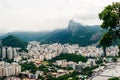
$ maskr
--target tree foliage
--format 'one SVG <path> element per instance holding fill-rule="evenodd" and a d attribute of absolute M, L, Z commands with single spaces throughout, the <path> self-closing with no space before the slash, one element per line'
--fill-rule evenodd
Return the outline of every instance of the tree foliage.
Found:
<path fill-rule="evenodd" d="M 2 46 L 8 46 L 15 47 L 26 48 L 28 43 L 21 40 L 15 36 L 11 35 L 8 36 L 2 39 Z"/>
<path fill-rule="evenodd" d="M 105 6 L 104 10 L 100 13 L 99 14 L 100 21 L 101 19 L 103 21 L 101 25 L 102 28 L 108 30 L 106 32 L 101 39 L 99 43 L 100 43 L 100 44 L 103 48 L 104 50 L 107 46 L 108 47 L 114 43 L 114 42 L 118 44 L 116 45 L 119 45 L 120 47 L 120 44 L 118 42 L 120 39 L 120 2 L 116 2 L 114 3 L 113 1 L 112 5 L 108 5 L 106 8 Z"/>
<path fill-rule="evenodd" d="M 66 59 L 68 61 L 80 62 L 78 61 L 86 62 L 87 60 L 87 58 L 81 55 L 71 54 L 66 53 L 64 54 L 60 54 L 60 55 L 56 57 L 49 61 L 54 62 L 57 60 L 61 60 Z"/>
<path fill-rule="evenodd" d="M 89 76 L 91 76 L 93 72 L 92 70 L 98 68 L 100 66 L 95 66 L 91 67 L 87 66 L 88 67 L 83 68 L 81 72 L 81 74 Z"/>
<path fill-rule="evenodd" d="M 119 78 L 115 77 L 111 78 L 107 80 L 119 80 Z"/>
<path fill-rule="evenodd" d="M 29 62 L 31 63 L 27 63 L 21 64 L 21 70 L 24 71 L 28 70 L 29 71 L 32 73 L 35 73 L 37 70 L 37 68 L 33 62 Z"/>

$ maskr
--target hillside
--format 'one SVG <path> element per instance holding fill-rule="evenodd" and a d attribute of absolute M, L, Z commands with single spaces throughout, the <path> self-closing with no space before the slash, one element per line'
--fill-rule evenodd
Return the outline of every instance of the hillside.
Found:
<path fill-rule="evenodd" d="M 2 46 L 7 46 L 16 47 L 25 48 L 27 46 L 27 42 L 25 42 L 16 37 L 12 35 L 8 35 L 8 36 L 2 39 Z"/>
<path fill-rule="evenodd" d="M 77 23 L 72 20 L 71 20 L 68 25 L 68 28 L 64 29 L 60 31 L 53 32 L 50 34 L 49 35 L 44 42 L 45 43 L 53 43 L 58 42 L 64 44 L 64 43 L 75 44 L 79 44 L 81 46 L 85 46 L 93 44 L 98 42 L 102 35 L 105 31 L 106 30 L 101 29 L 98 25 L 94 26 L 86 26 L 82 25 L 79 23 Z"/>
<path fill-rule="evenodd" d="M 16 36 L 20 39 L 24 41 L 43 41 L 45 38 L 50 32 L 49 31 L 41 32 L 35 32 L 25 31 L 27 32 L 23 31 L 18 31 L 20 32 L 14 32 L 8 33 L 4 35 L 0 36 L 0 39 L 2 39 L 10 35 L 12 35 Z"/>
<path fill-rule="evenodd" d="M 97 43 L 105 31 L 106 30 L 104 30 L 98 25 L 93 26 L 83 25 L 72 20 L 70 20 L 70 21 L 67 28 L 65 29 L 57 29 L 53 31 L 49 32 L 51 31 L 39 32 L 12 32 L 2 36 L 0 36 L 0 39 L 2 39 L 8 36 L 8 35 L 12 35 L 16 36 L 20 39 L 24 41 L 39 41 L 43 43 L 54 43 L 58 42 L 63 44 L 67 43 L 72 44 L 79 44 L 81 46 L 86 46 L 91 45 Z"/>

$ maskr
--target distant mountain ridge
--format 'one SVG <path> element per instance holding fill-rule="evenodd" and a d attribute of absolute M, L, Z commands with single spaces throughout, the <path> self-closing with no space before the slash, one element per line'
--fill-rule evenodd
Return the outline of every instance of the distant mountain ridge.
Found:
<path fill-rule="evenodd" d="M 43 43 L 56 43 L 56 42 L 64 44 L 66 43 L 73 44 L 79 44 L 81 46 L 86 46 L 91 45 L 97 43 L 105 31 L 106 30 L 104 30 L 98 25 L 93 26 L 83 25 L 72 20 L 70 20 L 67 28 L 65 29 L 58 29 L 51 32 L 48 31 L 44 32 L 12 32 L 7 34 L 3 36 L 0 36 L 0 39 L 2 39 L 8 36 L 9 35 L 13 35 L 24 41 L 39 41 Z"/>
<path fill-rule="evenodd" d="M 49 31 L 41 32 L 37 32 L 25 31 L 27 32 L 23 31 L 16 32 L 18 31 L 14 32 L 11 32 L 6 34 L 2 36 L 0 36 L 0 39 L 2 39 L 10 35 L 13 35 L 24 41 L 42 41 L 50 32 Z"/>
<path fill-rule="evenodd" d="M 70 21 L 67 28 L 62 30 L 62 31 L 57 32 L 53 34 L 54 33 L 49 34 L 49 35 L 44 42 L 47 43 L 53 43 L 58 42 L 64 44 L 64 43 L 75 44 L 79 44 L 81 46 L 86 46 L 97 43 L 99 39 L 100 39 L 102 35 L 105 31 L 106 30 L 101 29 L 100 26 L 96 25 L 97 26 L 85 26 L 79 23 L 74 22 L 76 21 L 71 20 Z"/>

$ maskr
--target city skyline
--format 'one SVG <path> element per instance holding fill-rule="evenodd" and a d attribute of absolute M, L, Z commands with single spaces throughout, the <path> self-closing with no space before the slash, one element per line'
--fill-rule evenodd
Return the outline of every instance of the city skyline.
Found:
<path fill-rule="evenodd" d="M 93 0 L 92 2 L 88 0 L 83 0 L 85 1 L 79 0 L 51 0 L 53 1 L 46 0 L 42 1 L 44 0 L 1 0 L 0 3 L 0 32 L 1 30 L 0 34 L 3 33 L 15 31 L 51 31 L 55 29 L 64 28 L 66 28 L 68 25 L 69 19 L 70 21 L 73 17 L 73 21 L 74 20 L 77 22 L 88 25 L 100 25 L 101 22 L 98 17 L 98 13 L 100 13 L 104 8 L 106 6 L 110 4 L 112 4 L 113 1 L 116 2 L 119 0 L 113 0 L 107 1 L 101 0 Z"/>

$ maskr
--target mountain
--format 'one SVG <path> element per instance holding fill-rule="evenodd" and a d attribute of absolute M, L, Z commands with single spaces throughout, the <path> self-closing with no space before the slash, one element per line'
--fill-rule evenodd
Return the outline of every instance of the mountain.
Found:
<path fill-rule="evenodd" d="M 101 29 L 100 26 L 97 25 L 93 26 L 86 26 L 76 22 L 72 20 L 70 20 L 70 21 L 67 28 L 65 29 L 54 31 L 48 35 L 48 36 L 44 42 L 45 43 L 53 43 L 58 42 L 64 44 L 64 43 L 75 44 L 79 44 L 81 46 L 86 46 L 94 44 L 98 42 L 98 41 L 101 37 L 105 31 L 106 30 Z"/>
<path fill-rule="evenodd" d="M 65 29 L 57 29 L 53 31 L 49 32 L 51 31 L 41 32 L 12 32 L 7 34 L 3 36 L 0 36 L 0 39 L 2 39 L 10 35 L 12 35 L 16 36 L 20 39 L 24 41 L 39 41 L 43 43 L 54 43 L 58 42 L 64 44 L 64 43 L 75 44 L 79 44 L 81 46 L 86 46 L 91 45 L 97 43 L 105 31 L 106 30 L 104 30 L 98 25 L 93 26 L 83 25 L 72 20 L 70 20 L 67 28 Z"/>
<path fill-rule="evenodd" d="M 47 38 L 46 37 L 50 32 L 49 31 L 41 32 L 29 32 L 31 31 L 23 32 L 24 31 L 19 32 L 21 31 L 17 32 L 18 31 L 14 32 L 8 33 L 2 36 L 0 36 L 0 39 L 2 39 L 8 36 L 8 35 L 12 35 L 16 36 L 20 39 L 24 41 L 43 41 L 45 39 L 43 38 Z"/>
<path fill-rule="evenodd" d="M 3 47 L 4 46 L 8 46 L 15 47 L 25 48 L 26 47 L 28 43 L 23 41 L 16 37 L 12 35 L 8 35 L 7 37 L 3 38 L 1 43 Z"/>

